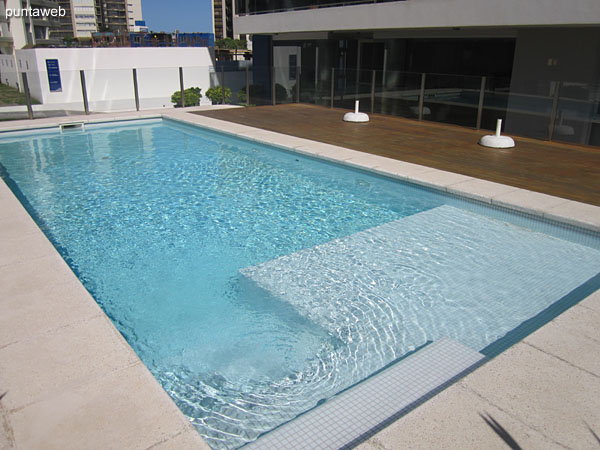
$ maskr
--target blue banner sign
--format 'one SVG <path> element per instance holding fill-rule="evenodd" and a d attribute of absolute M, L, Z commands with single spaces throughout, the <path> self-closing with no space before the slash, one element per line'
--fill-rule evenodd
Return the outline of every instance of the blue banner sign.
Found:
<path fill-rule="evenodd" d="M 50 92 L 62 92 L 61 78 L 60 73 L 59 67 L 59 63 L 58 59 L 46 59 L 46 63 L 48 79 Z"/>

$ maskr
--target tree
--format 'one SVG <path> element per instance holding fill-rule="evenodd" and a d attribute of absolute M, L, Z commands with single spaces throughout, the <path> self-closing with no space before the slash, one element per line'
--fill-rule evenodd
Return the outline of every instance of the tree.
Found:
<path fill-rule="evenodd" d="M 219 49 L 224 49 L 233 50 L 234 55 L 237 56 L 237 50 L 243 50 L 247 49 L 247 44 L 246 40 L 234 39 L 228 37 L 223 39 L 219 39 L 215 41 L 215 47 Z"/>

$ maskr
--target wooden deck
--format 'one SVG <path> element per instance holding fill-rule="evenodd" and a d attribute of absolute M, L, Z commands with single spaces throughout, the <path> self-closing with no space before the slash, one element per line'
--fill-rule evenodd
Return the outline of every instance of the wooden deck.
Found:
<path fill-rule="evenodd" d="M 516 148 L 503 150 L 486 148 L 477 144 L 479 137 L 492 132 L 471 130 L 467 128 L 381 115 L 371 115 L 371 122 L 364 124 L 343 123 L 342 116 L 347 111 L 303 104 L 282 105 L 229 109 L 195 112 L 202 115 L 384 156 L 556 196 L 600 206 L 600 148 L 571 145 L 525 138 L 515 138 Z"/>

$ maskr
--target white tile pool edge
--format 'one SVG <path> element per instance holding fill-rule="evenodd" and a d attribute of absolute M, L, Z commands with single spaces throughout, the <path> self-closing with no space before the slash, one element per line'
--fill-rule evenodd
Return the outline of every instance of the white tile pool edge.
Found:
<path fill-rule="evenodd" d="M 9 288 L 0 298 L 2 308 L 12 307 L 14 313 L 0 324 L 0 382 L 0 395 L 9 391 L 0 402 L 0 416 L 10 423 L 10 438 L 23 448 L 37 448 L 52 441 L 63 448 L 104 448 L 112 446 L 134 448 L 208 448 L 203 441 L 98 307 L 3 182 L 0 186 L 0 238 L 3 250 L 0 254 L 0 284 Z M 180 110 L 145 114 L 134 113 L 105 116 L 46 120 L 46 127 L 77 120 L 102 121 L 165 117 L 292 149 L 301 153 L 342 162 L 427 186 L 463 195 L 600 231 L 600 208 L 527 191 L 337 147 L 190 114 Z M 65 368 L 62 359 L 52 358 L 53 346 L 69 348 L 74 339 L 79 343 L 73 351 L 81 356 Z M 32 379 L 22 376 L 23 365 L 39 363 L 36 382 L 43 388 L 31 389 Z M 124 398 L 115 398 L 115 391 L 126 393 L 126 402 L 113 412 L 110 405 Z M 599 301 L 597 293 L 583 302 L 597 308 Z M 81 412 L 102 411 L 87 422 Z M 98 355 L 98 346 L 93 343 L 100 342 L 108 355 Z M 76 434 L 69 428 L 76 417 L 79 424 Z M 501 357 L 506 358 L 525 344 L 517 344 L 514 351 L 508 351 Z M 29 355 L 33 362 L 20 360 L 18 355 Z M 73 311 L 72 304 L 85 304 L 80 310 Z M 48 304 L 47 299 L 61 301 L 63 305 Z M 46 357 L 35 357 L 36 352 L 47 351 Z M 59 410 L 59 414 L 43 414 L 49 410 Z M 1 130 L 10 129 L 10 125 L 2 124 Z M 50 348 L 40 348 L 50 340 Z M 536 199 L 544 206 L 536 208 Z M 111 433 L 104 432 L 110 424 Z"/>

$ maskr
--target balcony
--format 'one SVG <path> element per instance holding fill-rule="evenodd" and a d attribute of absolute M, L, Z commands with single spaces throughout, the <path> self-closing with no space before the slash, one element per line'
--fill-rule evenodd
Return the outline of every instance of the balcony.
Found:
<path fill-rule="evenodd" d="M 59 5 L 57 1 L 43 0 L 30 0 L 30 3 L 32 7 L 52 8 L 56 8 L 56 10 L 59 6 Z"/>
<path fill-rule="evenodd" d="M 349 0 L 345 1 L 335 0 L 288 0 L 284 1 L 280 0 L 237 0 L 236 7 L 236 14 L 241 15 L 263 14 L 281 12 L 294 11 L 312 9 L 347 6 L 365 4 L 393 2 L 396 1 L 406 1 L 404 0 Z"/>
<path fill-rule="evenodd" d="M 62 43 L 61 39 L 57 38 L 39 39 L 36 38 L 36 46 L 54 46 L 59 45 Z"/>

